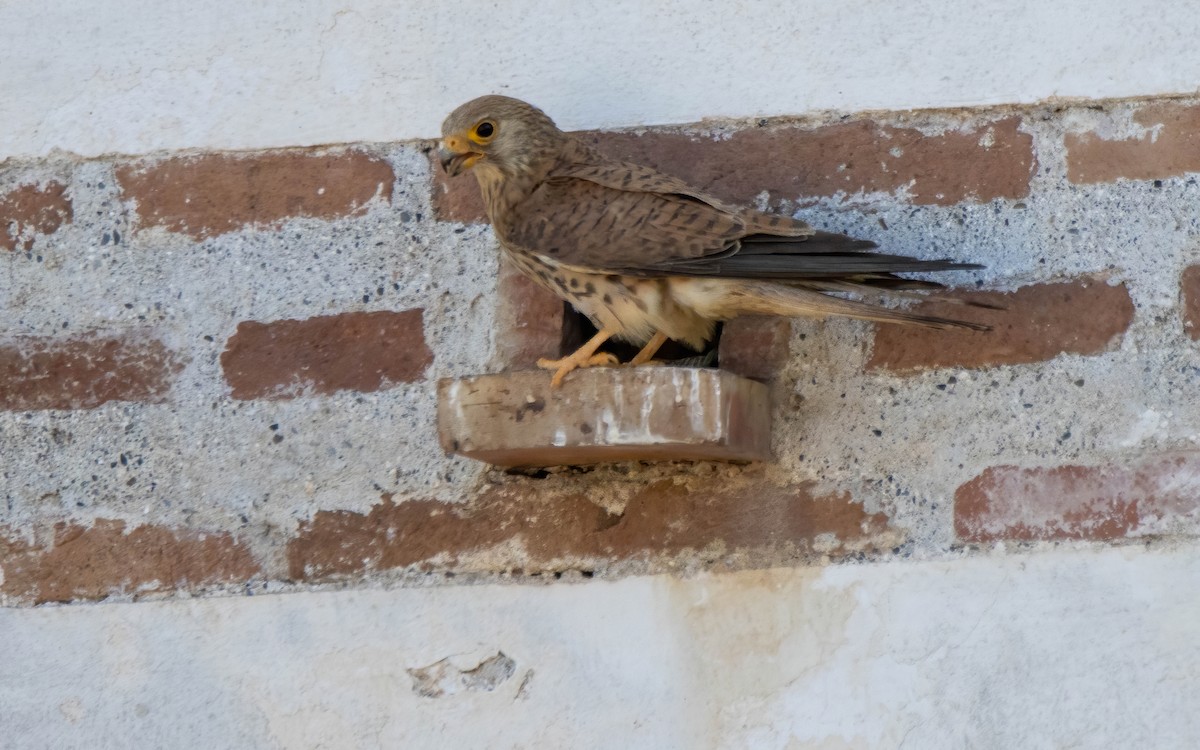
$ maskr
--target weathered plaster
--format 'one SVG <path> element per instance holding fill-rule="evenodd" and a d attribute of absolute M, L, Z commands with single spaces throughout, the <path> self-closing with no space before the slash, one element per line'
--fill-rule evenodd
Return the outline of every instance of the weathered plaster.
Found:
<path fill-rule="evenodd" d="M 627 748 L 839 748 L 1188 747 L 1200 733 L 1194 698 L 1200 679 L 1200 653 L 1194 639 L 1200 606 L 1194 592 L 1200 557 L 1195 546 L 1145 551 L 1136 548 L 990 556 L 940 562 L 765 570 L 690 578 L 655 577 L 544 586 L 491 585 L 354 591 L 145 603 L 0 610 L 7 655 L 0 663 L 0 725 L 25 748 L 399 747 L 416 748 L 622 747 Z"/>

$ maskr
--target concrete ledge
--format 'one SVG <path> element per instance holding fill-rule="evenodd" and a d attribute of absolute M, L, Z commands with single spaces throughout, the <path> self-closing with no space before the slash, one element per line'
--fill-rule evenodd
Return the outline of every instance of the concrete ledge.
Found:
<path fill-rule="evenodd" d="M 533 371 L 440 380 L 438 388 L 439 437 L 444 450 L 497 465 L 530 467 L 626 460 L 762 460 L 770 457 L 770 412 L 767 386 L 720 370 L 699 368 L 643 367 L 616 369 L 602 368 L 572 373 L 560 389 L 552 390 L 548 372 Z"/>

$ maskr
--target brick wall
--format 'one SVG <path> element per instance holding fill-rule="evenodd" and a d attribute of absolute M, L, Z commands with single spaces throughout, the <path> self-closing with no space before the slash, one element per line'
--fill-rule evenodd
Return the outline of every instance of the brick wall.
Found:
<path fill-rule="evenodd" d="M 361 144 L 330 148 L 77 160 L 63 155 L 0 165 L 0 472 L 0 598 L 12 605 L 208 591 L 258 591 L 332 582 L 587 577 L 678 569 L 717 569 L 970 554 L 994 545 L 1112 544 L 1196 533 L 1200 289 L 1195 136 L 1200 104 L 1165 100 L 734 122 L 583 135 L 601 149 L 680 175 L 727 199 L 801 215 L 819 227 L 868 237 L 897 252 L 982 262 L 988 270 L 949 276 L 966 297 L 1004 306 L 995 312 L 920 302 L 929 313 L 970 315 L 995 327 L 991 334 L 907 330 L 846 321 L 742 320 L 728 326 L 721 343 L 724 366 L 773 384 L 776 462 L 761 465 L 627 464 L 512 475 L 441 454 L 433 425 L 437 378 L 527 366 L 558 348 L 560 304 L 499 264 L 472 179 L 448 181 L 431 169 L 427 143 Z"/>

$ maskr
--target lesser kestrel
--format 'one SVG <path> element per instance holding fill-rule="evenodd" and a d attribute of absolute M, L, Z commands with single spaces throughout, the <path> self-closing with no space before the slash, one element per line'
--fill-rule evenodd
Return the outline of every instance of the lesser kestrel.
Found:
<path fill-rule="evenodd" d="M 896 273 L 975 269 L 979 265 L 874 253 L 875 243 L 817 230 L 797 219 L 729 205 L 682 181 L 642 165 L 611 160 L 559 128 L 540 109 L 517 99 L 496 95 L 479 97 L 457 108 L 443 123 L 440 161 L 450 176 L 473 170 L 482 191 L 485 207 L 502 249 L 523 273 L 566 300 L 591 320 L 599 332 L 570 356 L 537 363 L 554 371 L 553 386 L 575 368 L 614 363 L 611 355 L 595 353 L 610 336 L 644 346 L 630 364 L 647 363 L 668 338 L 700 350 L 714 332 L 715 323 L 746 314 L 815 317 L 831 315 L 939 328 L 958 327 L 987 330 L 978 324 L 916 314 L 825 294 L 942 288 L 938 283 L 900 278 Z"/>

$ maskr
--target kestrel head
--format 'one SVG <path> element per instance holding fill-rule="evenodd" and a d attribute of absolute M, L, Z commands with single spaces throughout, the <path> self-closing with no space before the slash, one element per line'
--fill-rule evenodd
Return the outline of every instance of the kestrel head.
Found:
<path fill-rule="evenodd" d="M 542 111 L 522 100 L 496 95 L 487 95 L 472 100 L 458 107 L 443 122 L 439 158 L 445 171 L 452 176 L 482 164 L 509 176 L 527 171 L 544 159 L 552 157 L 564 135 Z"/>

